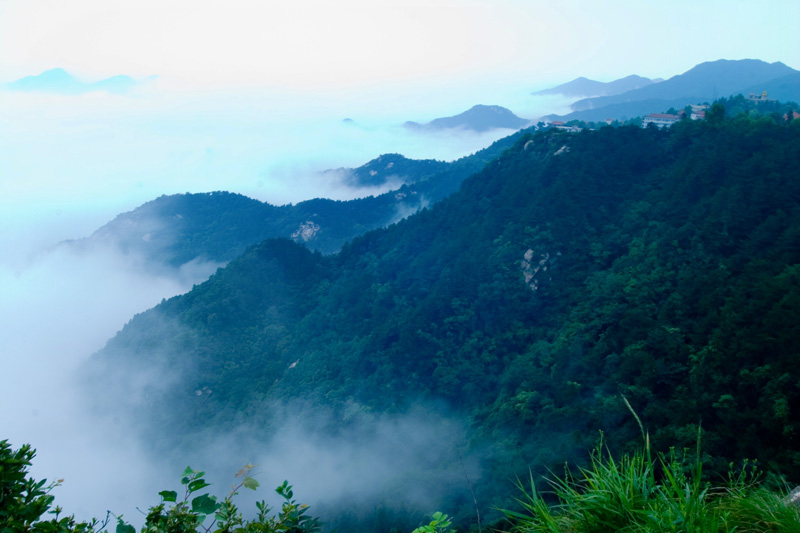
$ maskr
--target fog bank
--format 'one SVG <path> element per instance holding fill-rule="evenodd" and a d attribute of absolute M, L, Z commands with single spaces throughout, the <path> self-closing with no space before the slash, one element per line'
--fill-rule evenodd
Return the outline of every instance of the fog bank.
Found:
<path fill-rule="evenodd" d="M 194 280 L 144 274 L 135 257 L 126 256 L 112 250 L 98 249 L 83 253 L 61 247 L 22 260 L 0 262 L 0 352 L 2 356 L 4 385 L 0 389 L 0 424 L 3 436 L 16 448 L 27 442 L 38 450 L 32 469 L 34 477 L 52 480 L 64 478 L 64 485 L 55 491 L 56 503 L 83 518 L 104 516 L 106 509 L 129 515 L 135 505 L 141 505 L 143 496 L 160 490 L 161 468 L 145 457 L 135 436 L 117 420 L 98 418 L 87 414 L 77 383 L 77 371 L 88 355 L 101 348 L 134 314 L 154 305 L 162 299 L 189 290 Z"/>

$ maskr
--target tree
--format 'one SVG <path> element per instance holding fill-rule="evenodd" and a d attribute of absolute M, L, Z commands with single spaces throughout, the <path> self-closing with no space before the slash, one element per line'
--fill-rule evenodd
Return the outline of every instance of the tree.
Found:
<path fill-rule="evenodd" d="M 254 490 L 260 485 L 250 474 L 254 465 L 246 465 L 235 476 L 242 479 L 221 502 L 208 493 L 195 495 L 210 484 L 203 479 L 204 472 L 187 467 L 183 472 L 181 482 L 184 487 L 184 496 L 180 500 L 177 491 L 160 491 L 161 503 L 149 509 L 142 532 L 153 533 L 193 533 L 197 531 L 223 533 L 317 533 L 320 529 L 319 520 L 307 515 L 309 507 L 297 503 L 293 498 L 292 486 L 285 481 L 275 490 L 283 499 L 280 511 L 274 514 L 264 501 L 256 503 L 258 511 L 256 519 L 246 521 L 232 499 L 242 487 Z M 95 519 L 90 522 L 76 522 L 73 515 L 58 519 L 62 509 L 57 506 L 51 511 L 54 497 L 48 493 L 62 481 L 48 483 L 44 480 L 38 481 L 28 476 L 28 469 L 36 452 L 27 444 L 14 451 L 6 439 L 0 443 L 0 533 L 100 533 L 108 526 L 110 512 L 102 523 Z M 116 533 L 136 533 L 136 529 L 117 516 Z M 45 513 L 56 515 L 51 520 L 42 520 Z M 210 518 L 210 526 L 202 526 Z"/>
<path fill-rule="evenodd" d="M 713 104 L 709 110 L 706 115 L 706 119 L 709 124 L 718 125 L 724 120 L 726 114 L 726 110 L 724 104 L 718 101 Z"/>
<path fill-rule="evenodd" d="M 46 479 L 38 481 L 28 476 L 28 469 L 36 452 L 26 443 L 17 450 L 13 450 L 7 439 L 0 442 L 0 533 L 21 533 L 32 532 L 55 533 L 86 533 L 95 531 L 98 526 L 105 526 L 94 520 L 88 523 L 75 521 L 73 516 L 58 519 L 61 510 L 58 506 L 51 510 L 54 497 L 48 493 L 62 481 L 48 483 Z M 41 519 L 46 513 L 56 515 L 50 520 Z"/>

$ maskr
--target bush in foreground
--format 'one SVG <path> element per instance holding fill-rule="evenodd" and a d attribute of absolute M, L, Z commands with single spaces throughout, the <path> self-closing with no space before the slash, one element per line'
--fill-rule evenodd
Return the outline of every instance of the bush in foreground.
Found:
<path fill-rule="evenodd" d="M 704 480 L 698 437 L 698 454 L 692 458 L 672 450 L 667 454 L 659 454 L 656 461 L 652 458 L 648 438 L 642 448 L 615 461 L 601 442 L 593 452 L 589 466 L 574 473 L 567 467 L 563 476 L 554 476 L 547 481 L 552 490 L 545 493 L 537 491 L 532 478 L 529 487 L 520 484 L 522 512 L 503 511 L 511 524 L 511 533 L 589 533 L 614 532 L 633 533 L 656 532 L 697 533 L 800 532 L 800 508 L 780 495 L 759 484 L 760 473 L 754 464 L 746 462 L 739 472 L 730 471 L 726 483 L 716 486 Z M 547 503 L 545 496 L 556 501 L 552 506 Z"/>
<path fill-rule="evenodd" d="M 194 533 L 198 531 L 209 533 L 317 533 L 320 529 L 319 521 L 307 515 L 308 506 L 299 504 L 293 498 L 292 487 L 285 481 L 275 490 L 283 499 L 280 512 L 273 514 L 264 501 L 255 503 L 259 512 L 254 520 L 245 520 L 233 500 L 241 488 L 256 489 L 260 484 L 249 475 L 253 466 L 248 464 L 236 474 L 241 480 L 221 502 L 214 496 L 201 491 L 210 485 L 203 479 L 205 473 L 188 467 L 184 470 L 181 481 L 185 492 L 180 500 L 177 491 L 160 491 L 161 503 L 149 509 L 142 533 Z M 104 521 L 77 522 L 73 516 L 59 518 L 62 511 L 59 507 L 52 508 L 54 498 L 49 492 L 61 482 L 36 481 L 27 474 L 36 451 L 26 444 L 14 451 L 6 439 L 0 442 L 0 533 L 98 533 L 107 529 L 110 513 Z M 136 529 L 118 516 L 115 533 L 136 533 Z M 50 520 L 44 515 L 55 515 Z"/>
<path fill-rule="evenodd" d="M 600 533 L 611 532 L 634 533 L 654 532 L 699 533 L 800 532 L 800 508 L 792 501 L 759 483 L 760 474 L 754 464 L 747 463 L 737 472 L 731 470 L 725 483 L 714 485 L 704 480 L 701 453 L 693 457 L 672 450 L 653 459 L 646 436 L 645 446 L 615 461 L 601 442 L 593 452 L 589 466 L 574 473 L 567 467 L 563 476 L 553 476 L 548 482 L 552 491 L 538 492 L 532 479 L 529 487 L 520 483 L 522 511 L 503 511 L 511 524 L 510 533 Z M 203 479 L 204 472 L 186 468 L 182 475 L 183 497 L 176 491 L 160 491 L 161 503 L 149 509 L 141 533 L 316 533 L 321 529 L 318 520 L 307 515 L 308 506 L 297 504 L 293 499 L 292 487 L 285 481 L 275 490 L 284 500 L 278 513 L 273 514 L 263 501 L 257 503 L 257 518 L 246 521 L 233 501 L 240 488 L 256 489 L 259 483 L 249 475 L 253 465 L 247 465 L 237 475 L 241 480 L 222 501 L 202 490 L 210 485 Z M 61 509 L 53 506 L 51 491 L 60 482 L 37 481 L 28 476 L 28 469 L 36 452 L 28 444 L 15 451 L 5 439 L 0 444 L 0 533 L 98 533 L 107 529 L 109 521 L 77 522 L 73 516 L 60 517 Z M 447 515 L 436 513 L 431 523 L 420 527 L 415 532 L 446 532 L 451 524 Z M 118 516 L 115 533 L 136 533 L 136 529 Z"/>

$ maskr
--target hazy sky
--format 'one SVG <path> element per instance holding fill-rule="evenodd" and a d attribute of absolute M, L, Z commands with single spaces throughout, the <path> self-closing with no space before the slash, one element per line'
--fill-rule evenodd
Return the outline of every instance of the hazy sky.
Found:
<path fill-rule="evenodd" d="M 310 1 L 277 2 L 265 0 L 0 0 L 0 78 L 10 80 L 58 66 L 87 77 L 97 78 L 122 73 L 140 77 L 156 74 L 183 85 L 224 87 L 269 86 L 334 89 L 370 85 L 380 88 L 397 84 L 433 84 L 455 79 L 480 83 L 491 78 L 539 85 L 563 81 L 582 75 L 608 80 L 633 73 L 653 77 L 670 77 L 706 60 L 756 58 L 800 68 L 800 47 L 788 21 L 800 20 L 800 4 L 794 0 L 769 0 L 756 4 L 741 0 L 598 1 L 586 0 L 542 0 Z"/>

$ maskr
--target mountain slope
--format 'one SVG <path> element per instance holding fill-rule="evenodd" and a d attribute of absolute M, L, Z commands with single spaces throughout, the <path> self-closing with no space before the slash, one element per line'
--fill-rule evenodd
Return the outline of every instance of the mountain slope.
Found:
<path fill-rule="evenodd" d="M 405 183 L 414 183 L 428 178 L 447 169 L 449 165 L 445 162 L 434 160 L 415 160 L 409 159 L 399 154 L 384 154 L 355 169 L 341 169 L 325 171 L 328 173 L 344 174 L 344 180 L 347 185 L 353 187 L 366 187 L 383 185 L 388 182 Z"/>
<path fill-rule="evenodd" d="M 471 155 L 449 163 L 429 160 L 416 161 L 394 154 L 383 155 L 356 169 L 340 169 L 334 172 L 360 184 L 374 185 L 394 175 L 402 184 L 398 189 L 380 195 L 346 201 L 315 199 L 293 205 L 275 206 L 232 193 L 222 192 L 162 196 L 114 219 L 96 231 L 87 239 L 69 242 L 70 246 L 85 247 L 100 245 L 115 246 L 124 252 L 141 254 L 150 266 L 160 269 L 164 266 L 177 267 L 196 259 L 205 261 L 226 262 L 241 254 L 246 248 L 265 239 L 278 237 L 289 238 L 325 253 L 334 253 L 346 242 L 367 231 L 385 226 L 440 200 L 458 189 L 463 179 L 475 172 L 513 143 L 516 137 L 511 136 Z"/>
<path fill-rule="evenodd" d="M 555 463 L 590 448 L 600 428 L 613 449 L 635 443 L 641 436 L 622 399 L 630 402 L 650 432 L 655 448 L 693 446 L 702 419 L 704 451 L 715 459 L 708 463 L 723 473 L 729 460 L 768 458 L 785 473 L 798 474 L 793 441 L 800 430 L 800 373 L 796 340 L 800 313 L 800 187 L 794 156 L 800 149 L 800 126 L 766 118 L 725 120 L 714 112 L 707 121 L 685 121 L 666 131 L 628 127 L 573 134 L 554 132 L 520 136 L 512 148 L 463 183 L 460 192 L 402 222 L 357 238 L 337 255 L 324 257 L 282 240 L 259 243 L 196 289 L 136 317 L 93 359 L 91 371 L 117 384 L 97 397 L 106 407 L 147 394 L 148 402 L 133 406 L 150 439 L 171 441 L 208 427 L 229 428 L 243 411 L 270 429 L 271 402 L 301 402 L 310 407 L 291 411 L 300 419 L 323 407 L 336 413 L 325 431 L 343 431 L 364 421 L 363 413 L 400 413 L 416 402 L 441 402 L 470 419 L 469 452 L 486 451 L 478 497 L 488 508 L 503 490 L 503 481 Z M 168 389 L 144 378 L 160 369 L 176 373 Z"/>
<path fill-rule="evenodd" d="M 672 107 L 681 108 L 687 105 L 713 101 L 718 98 L 741 93 L 747 95 L 751 92 L 760 93 L 765 90 L 769 93 L 774 89 L 782 95 L 792 95 L 800 93 L 800 84 L 795 85 L 797 72 L 780 62 L 772 63 L 749 59 L 745 60 L 721 60 L 703 63 L 682 74 L 673 77 L 665 81 L 616 95 L 584 99 L 572 104 L 574 112 L 558 118 L 565 121 L 574 119 L 593 121 L 609 118 L 626 119 L 651 113 L 664 111 Z"/>
<path fill-rule="evenodd" d="M 759 95 L 766 90 L 768 94 L 768 98 L 783 101 L 800 102 L 800 72 L 796 71 L 786 76 L 770 80 L 769 82 L 756 84 L 742 90 L 741 93 L 746 96 L 752 93 Z"/>
<path fill-rule="evenodd" d="M 414 122 L 407 122 L 403 125 L 410 128 L 430 130 L 453 129 L 463 129 L 478 132 L 483 132 L 498 128 L 519 129 L 529 124 L 530 121 L 519 117 L 509 110 L 503 107 L 495 105 L 475 105 L 467 111 L 451 117 L 438 118 L 426 124 L 421 124 Z"/>
<path fill-rule="evenodd" d="M 90 83 L 80 81 L 60 67 L 46 71 L 34 76 L 28 76 L 12 82 L 5 84 L 6 88 L 13 91 L 40 92 L 53 92 L 65 94 L 81 94 L 96 91 L 104 91 L 110 93 L 121 94 L 136 86 L 137 82 L 128 76 L 120 75 Z"/>
<path fill-rule="evenodd" d="M 606 96 L 619 94 L 644 87 L 660 81 L 636 75 L 632 75 L 609 82 L 601 82 L 581 77 L 575 79 L 569 82 L 547 89 L 531 93 L 534 95 L 539 95 L 560 94 L 565 96 L 588 97 Z"/>
<path fill-rule="evenodd" d="M 719 60 L 700 64 L 686 72 L 659 83 L 617 95 L 581 100 L 573 104 L 572 108 L 577 111 L 600 108 L 611 104 L 647 100 L 673 100 L 677 98 L 687 98 L 699 101 L 711 101 L 718 97 L 724 97 L 738 93 L 756 84 L 762 84 L 797 72 L 782 63 L 768 63 L 757 60 Z"/>

